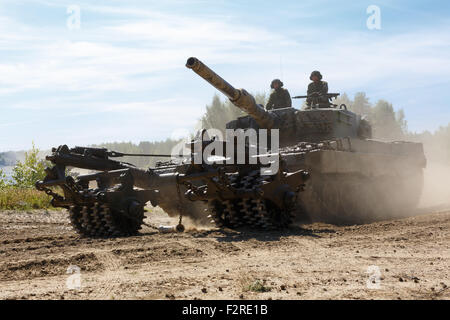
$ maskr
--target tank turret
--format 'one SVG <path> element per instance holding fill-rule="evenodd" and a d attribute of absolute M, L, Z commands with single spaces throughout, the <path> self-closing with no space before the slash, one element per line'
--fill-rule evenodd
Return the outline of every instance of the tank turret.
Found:
<path fill-rule="evenodd" d="M 202 62 L 195 57 L 191 57 L 186 61 L 186 66 L 191 69 L 217 89 L 228 97 L 233 104 L 248 114 L 248 116 L 241 117 L 226 124 L 227 129 L 280 129 L 280 146 L 287 146 L 302 140 L 311 141 L 320 141 L 343 137 L 360 138 L 371 138 L 370 124 L 358 115 L 348 110 L 345 105 L 338 106 L 331 103 L 325 107 L 318 108 L 314 106 L 308 110 L 300 110 L 291 107 L 266 111 L 262 105 L 256 103 L 253 96 L 243 89 L 236 89 Z M 327 94 L 327 98 L 338 97 L 338 93 Z M 302 98 L 308 96 L 299 96 L 293 98 Z"/>

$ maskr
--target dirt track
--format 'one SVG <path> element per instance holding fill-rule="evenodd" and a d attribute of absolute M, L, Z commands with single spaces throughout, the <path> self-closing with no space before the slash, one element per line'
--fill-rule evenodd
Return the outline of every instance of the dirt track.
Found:
<path fill-rule="evenodd" d="M 161 234 L 146 226 L 138 237 L 109 239 L 84 239 L 73 232 L 64 211 L 36 211 L 32 212 L 0 212 L 0 299 L 250 299 L 450 299 L 450 212 L 434 213 L 393 221 L 347 227 L 319 224 L 297 226 L 283 232 L 261 232 L 221 230 L 198 230 L 191 228 L 184 234 Z M 68 289 L 66 282 L 70 274 L 65 273 L 71 264 L 80 267 L 81 289 Z M 367 289 L 368 266 L 377 266 L 380 273 L 380 288 Z M 154 210 L 145 221 L 156 224 L 171 222 L 164 213 Z M 248 290 L 257 280 L 270 291 L 263 292 Z"/>

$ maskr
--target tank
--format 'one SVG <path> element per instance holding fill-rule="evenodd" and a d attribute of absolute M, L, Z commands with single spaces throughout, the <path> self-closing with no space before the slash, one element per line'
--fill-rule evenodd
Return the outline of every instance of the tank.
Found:
<path fill-rule="evenodd" d="M 123 236 L 135 234 L 144 222 L 145 204 L 159 206 L 171 216 L 179 217 L 178 231 L 183 230 L 182 218 L 186 216 L 222 227 L 235 228 L 244 226 L 265 230 L 285 228 L 295 220 L 347 224 L 364 223 L 401 216 L 413 210 L 417 205 L 423 187 L 423 172 L 426 162 L 422 144 L 402 141 L 384 142 L 371 139 L 371 129 L 369 123 L 342 105 L 315 103 L 307 110 L 299 110 L 291 107 L 266 111 L 245 89 L 236 89 L 199 60 L 191 56 L 185 65 L 221 92 L 236 106 L 249 114 L 227 123 L 227 131 L 235 134 L 222 140 L 211 136 L 203 129 L 187 146 L 190 152 L 183 157 L 145 170 L 120 161 L 116 158 L 133 155 L 97 148 L 59 146 L 46 158 L 54 165 L 48 168 L 45 179 L 36 183 L 36 188 L 52 196 L 54 206 L 67 208 L 74 229 L 82 235 L 94 237 Z M 94 173 L 73 177 L 66 175 L 66 167 L 90 169 Z M 146 156 L 172 156 L 151 154 Z M 57 186 L 63 192 L 55 192 Z"/>
<path fill-rule="evenodd" d="M 239 108 L 247 112 L 249 116 L 241 117 L 227 124 L 227 129 L 279 129 L 280 157 L 285 171 L 306 170 L 311 177 L 303 191 L 298 195 L 295 210 L 295 216 L 306 220 L 342 224 L 364 223 L 398 217 L 411 213 L 417 205 L 423 188 L 423 172 L 426 162 L 422 144 L 403 141 L 384 142 L 371 139 L 372 132 L 370 124 L 360 116 L 348 110 L 345 105 L 338 106 L 331 103 L 325 106 L 320 102 L 315 103 L 316 96 L 312 96 L 312 107 L 307 110 L 299 110 L 291 107 L 266 111 L 262 105 L 257 105 L 252 97 L 244 90 L 236 90 L 196 58 L 189 58 L 186 65 L 223 93 Z M 329 94 L 327 98 L 335 97 L 339 94 Z M 306 98 L 306 95 L 293 98 Z"/>

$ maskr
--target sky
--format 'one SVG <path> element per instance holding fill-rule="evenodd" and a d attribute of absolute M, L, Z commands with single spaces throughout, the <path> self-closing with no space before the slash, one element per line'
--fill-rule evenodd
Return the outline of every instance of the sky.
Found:
<path fill-rule="evenodd" d="M 364 91 L 372 103 L 382 98 L 392 103 L 395 110 L 404 109 L 410 131 L 436 130 L 450 121 L 450 1 L 417 1 L 413 0 L 379 1 L 219 1 L 147 1 L 101 1 L 0 0 L 0 151 L 29 149 L 33 141 L 40 150 L 63 144 L 71 146 L 118 141 L 153 141 L 179 137 L 180 133 L 192 130 L 217 91 L 185 66 L 188 57 L 195 55 L 235 87 L 269 95 L 271 79 L 281 78 L 292 95 L 305 94 L 311 71 L 320 70 L 329 85 L 329 92 L 345 92 L 351 97 L 357 92 Z M 374 16 L 373 6 L 379 9 L 379 16 Z M 301 101 L 295 99 L 294 106 L 300 108 Z"/>

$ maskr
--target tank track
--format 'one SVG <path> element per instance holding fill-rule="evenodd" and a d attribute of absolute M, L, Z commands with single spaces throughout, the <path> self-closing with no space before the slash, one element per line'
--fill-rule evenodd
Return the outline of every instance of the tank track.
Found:
<path fill-rule="evenodd" d="M 294 214 L 292 210 L 282 210 L 274 205 L 268 200 L 263 198 L 259 199 L 242 198 L 235 200 L 213 200 L 208 203 L 208 207 L 209 217 L 216 226 L 220 228 L 224 227 L 235 228 L 247 226 L 253 228 L 267 230 L 273 230 L 287 227 L 293 222 Z M 265 178 L 259 175 L 259 171 L 253 171 L 244 176 L 234 175 L 229 176 L 231 186 L 240 191 L 251 191 L 259 188 Z"/>
<path fill-rule="evenodd" d="M 130 213 L 126 214 L 111 208 L 106 204 L 102 204 L 98 202 L 93 204 L 81 206 L 76 205 L 69 208 L 69 216 L 72 226 L 80 235 L 88 237 L 114 237 L 135 235 L 141 227 L 144 219 L 144 208 L 140 206 L 139 210 L 132 215 Z"/>
<path fill-rule="evenodd" d="M 371 223 L 377 221 L 407 216 L 417 206 L 422 190 L 423 176 L 422 172 L 416 172 L 411 177 L 393 178 L 388 176 L 376 179 L 372 179 L 355 176 L 330 177 L 322 176 L 318 173 L 312 176 L 312 184 L 304 191 L 304 196 L 311 220 L 340 225 L 347 225 Z"/>

